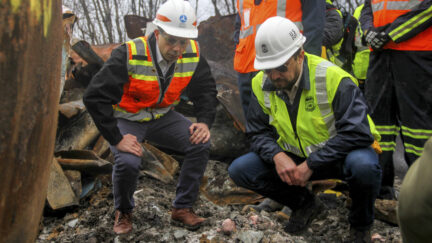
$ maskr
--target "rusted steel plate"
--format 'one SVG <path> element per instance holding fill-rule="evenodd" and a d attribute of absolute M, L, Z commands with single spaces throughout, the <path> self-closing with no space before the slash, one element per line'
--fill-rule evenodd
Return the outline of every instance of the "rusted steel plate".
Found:
<path fill-rule="evenodd" d="M 147 27 L 146 26 L 147 22 L 152 20 L 150 20 L 144 17 L 136 15 L 126 15 L 125 14 L 124 19 L 127 35 L 130 39 L 133 39 L 144 35 L 145 32 L 142 30 Z"/>
<path fill-rule="evenodd" d="M 58 114 L 57 109 L 60 85 L 62 38 L 62 20 L 61 1 L 48 0 L 40 1 L 20 0 L 22 1 L 0 1 L 0 102 L 3 108 L 0 112 L 0 184 L 2 188 L 0 192 L 0 242 L 34 242 L 45 202 L 54 146 L 54 141 Z"/>
<path fill-rule="evenodd" d="M 57 161 L 54 158 L 51 168 L 50 179 L 48 185 L 47 200 L 50 207 L 55 210 L 66 207 L 74 205 L 78 205 L 78 199 L 72 188 L 70 183 L 68 179 L 65 175 L 61 167 Z"/>
<path fill-rule="evenodd" d="M 112 164 L 109 162 L 100 158 L 94 151 L 88 150 L 71 150 L 67 151 L 60 151 L 55 153 L 57 160 L 64 170 L 77 170 L 87 174 L 92 175 L 106 174 L 111 173 L 112 169 Z"/>
<path fill-rule="evenodd" d="M 156 157 L 164 167 L 171 176 L 178 172 L 179 168 L 179 166 L 178 162 L 174 158 L 167 154 L 161 151 L 155 147 L 147 143 L 143 143 L 143 146 L 148 150 L 154 155 L 156 156 Z"/>

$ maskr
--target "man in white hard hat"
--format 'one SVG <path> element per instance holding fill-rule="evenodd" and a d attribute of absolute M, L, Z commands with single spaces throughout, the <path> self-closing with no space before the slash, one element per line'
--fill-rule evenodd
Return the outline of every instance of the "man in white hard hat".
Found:
<path fill-rule="evenodd" d="M 291 208 L 292 215 L 284 227 L 285 232 L 298 233 L 306 229 L 310 223 L 325 207 L 316 196 L 305 187 L 309 180 L 329 178 L 341 178 L 349 182 L 352 205 L 349 217 L 351 228 L 350 240 L 370 241 L 370 230 L 374 217 L 374 202 L 379 191 L 381 172 L 377 154 L 370 146 L 379 136 L 368 116 L 367 106 L 354 78 L 337 66 L 319 57 L 303 52 L 303 45 L 305 38 L 291 21 L 282 17 L 272 17 L 265 21 L 258 31 L 255 43 L 257 53 L 254 64 L 255 68 L 262 71 L 252 80 L 253 96 L 248 112 L 247 133 L 251 141 L 251 152 L 236 159 L 229 167 L 229 174 L 238 185 L 252 190 Z"/>
<path fill-rule="evenodd" d="M 210 128 L 214 120 L 217 104 L 215 83 L 206 60 L 200 55 L 198 43 L 190 38 L 197 38 L 196 16 L 189 2 L 181 0 L 169 0 L 158 8 L 156 17 L 153 22 L 158 28 L 148 37 L 140 37 L 127 42 L 114 50 L 110 58 L 92 80 L 84 96 L 84 102 L 96 125 L 104 137 L 111 145 L 111 150 L 115 157 L 115 163 L 112 176 L 115 207 L 115 221 L 113 231 L 118 234 L 130 233 L 132 229 L 132 210 L 135 206 L 133 196 L 137 183 L 141 162 L 142 148 L 140 142 L 148 140 L 185 154 L 178 181 L 175 198 L 172 205 L 172 222 L 193 230 L 199 228 L 205 220 L 194 213 L 192 207 L 199 193 L 200 182 L 209 158 L 210 136 Z M 193 123 L 172 108 L 180 101 L 180 95 L 185 92 L 194 104 L 197 122 Z"/>

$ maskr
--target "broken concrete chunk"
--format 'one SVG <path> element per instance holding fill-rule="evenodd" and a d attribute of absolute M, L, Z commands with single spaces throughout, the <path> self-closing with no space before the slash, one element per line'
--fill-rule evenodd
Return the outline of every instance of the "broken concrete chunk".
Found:
<path fill-rule="evenodd" d="M 85 110 L 85 107 L 83 103 L 82 99 L 74 101 L 71 102 L 65 103 L 59 105 L 59 112 L 67 118 L 71 118 L 76 115 L 80 113 Z"/>
<path fill-rule="evenodd" d="M 390 200 L 376 199 L 375 204 L 375 218 L 380 220 L 394 225 L 398 225 L 396 208 L 397 210 L 397 201 L 395 200 Z"/>

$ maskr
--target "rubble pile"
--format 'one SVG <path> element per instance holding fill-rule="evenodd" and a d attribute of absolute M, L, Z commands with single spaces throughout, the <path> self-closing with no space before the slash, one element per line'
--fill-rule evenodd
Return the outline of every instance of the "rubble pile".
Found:
<path fill-rule="evenodd" d="M 82 103 L 82 96 L 89 79 L 117 44 L 106 46 L 93 47 L 82 41 L 73 42 L 78 46 L 67 48 L 77 52 L 71 52 L 65 72 L 65 81 L 59 108 L 59 122 L 57 132 L 54 159 L 52 166 L 46 205 L 39 236 L 36 242 L 230 242 L 342 242 L 349 232 L 348 213 L 349 199 L 346 192 L 323 193 L 324 190 L 335 187 L 336 183 L 327 181 L 317 182 L 311 188 L 326 203 L 329 217 L 315 220 L 306 231 L 298 235 L 291 235 L 283 232 L 283 222 L 289 218 L 289 212 L 283 211 L 268 212 L 255 210 L 244 205 L 257 204 L 262 201 L 263 197 L 253 192 L 236 186 L 228 176 L 227 167 L 232 160 L 248 151 L 248 146 L 244 133 L 245 119 L 242 112 L 235 74 L 231 67 L 234 50 L 234 45 L 229 35 L 232 31 L 219 32 L 227 26 L 234 26 L 234 16 L 212 17 L 209 21 L 200 24 L 200 32 L 213 33 L 202 36 L 218 36 L 218 38 L 200 38 L 203 53 L 208 59 L 217 83 L 219 103 L 215 122 L 211 130 L 211 143 L 210 160 L 200 188 L 201 193 L 195 209 L 198 215 L 208 218 L 208 222 L 196 232 L 170 225 L 170 211 L 182 156 L 174 151 L 152 144 L 143 142 L 142 170 L 134 197 L 135 201 L 133 233 L 117 237 L 112 230 L 114 219 L 114 212 L 111 176 L 113 161 L 108 142 L 102 138 Z M 400 232 L 394 221 L 394 204 L 390 202 L 378 202 L 380 207 L 380 219 L 394 224 L 376 221 L 372 230 L 375 242 L 401 242 Z M 192 120 L 191 104 L 183 100 L 176 109 Z"/>

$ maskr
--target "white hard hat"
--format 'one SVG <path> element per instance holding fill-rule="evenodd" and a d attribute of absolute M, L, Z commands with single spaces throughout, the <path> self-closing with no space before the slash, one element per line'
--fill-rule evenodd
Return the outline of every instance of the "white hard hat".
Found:
<path fill-rule="evenodd" d="M 198 31 L 196 25 L 197 25 L 195 12 L 189 2 L 182 0 L 169 0 L 161 5 L 157 12 L 156 17 L 153 21 L 154 24 L 162 29 L 168 34 L 174 36 L 185 38 L 198 38 Z"/>
<path fill-rule="evenodd" d="M 262 25 L 261 25 L 256 35 L 255 42 L 256 56 L 254 62 L 254 68 L 260 70 L 276 68 L 284 64 L 304 43 L 306 39 L 300 32 L 296 25 L 291 21 L 289 19 L 278 16 L 267 19 Z"/>

